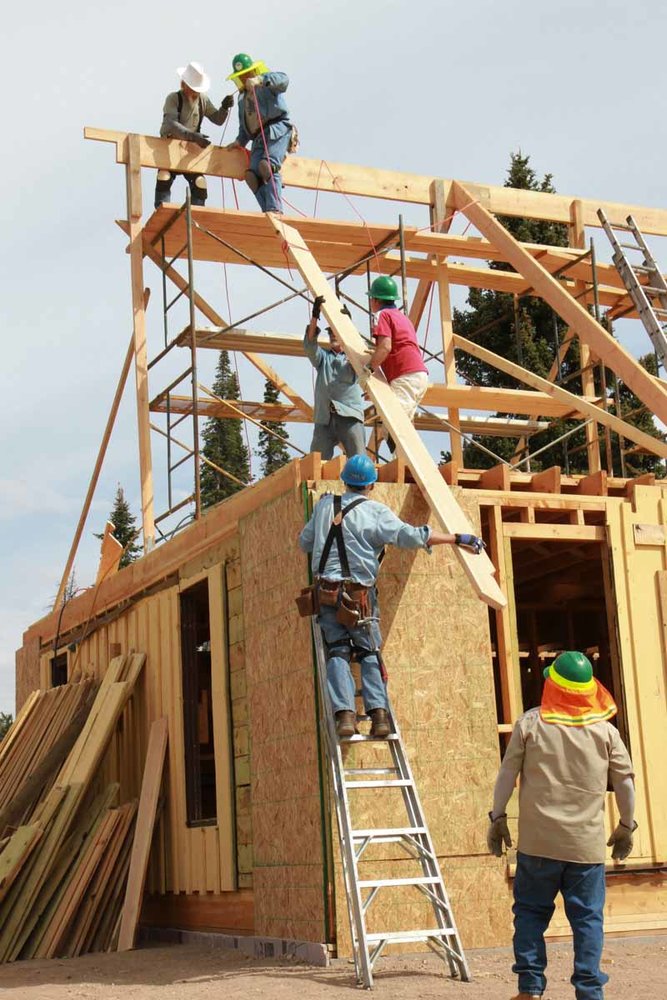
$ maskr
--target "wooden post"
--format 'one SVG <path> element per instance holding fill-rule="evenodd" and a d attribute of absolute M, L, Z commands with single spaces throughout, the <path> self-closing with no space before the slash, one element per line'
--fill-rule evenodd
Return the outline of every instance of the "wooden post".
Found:
<path fill-rule="evenodd" d="M 126 171 L 128 220 L 130 232 L 130 259 L 132 298 L 139 451 L 142 519 L 144 552 L 149 552 L 155 545 L 154 500 L 150 432 L 147 349 L 143 275 L 141 170 L 140 161 L 140 137 L 133 134 L 128 137 L 128 160 Z"/>
<path fill-rule="evenodd" d="M 446 258 L 439 258 L 436 270 L 438 287 L 445 380 L 446 385 L 456 385 L 456 375 L 449 279 Z M 439 232 L 449 229 L 445 187 L 442 181 L 435 181 L 432 185 L 433 209 L 433 218 L 435 230 Z M 448 420 L 456 430 L 450 432 L 451 459 L 463 467 L 463 454 L 461 434 L 455 432 L 460 430 L 459 409 L 448 408 Z"/>
<path fill-rule="evenodd" d="M 583 222 L 583 208 L 581 200 L 573 200 L 570 209 L 570 223 L 568 229 L 568 241 L 570 246 L 585 249 L 585 230 Z M 580 357 L 582 394 L 586 396 L 595 396 L 594 375 L 592 369 L 592 356 L 589 346 L 580 338 Z M 598 425 L 594 422 L 586 424 L 585 429 L 589 473 L 598 473 L 601 468 Z M 586 283 L 578 280 L 575 284 L 575 295 L 580 296 L 586 289 Z"/>

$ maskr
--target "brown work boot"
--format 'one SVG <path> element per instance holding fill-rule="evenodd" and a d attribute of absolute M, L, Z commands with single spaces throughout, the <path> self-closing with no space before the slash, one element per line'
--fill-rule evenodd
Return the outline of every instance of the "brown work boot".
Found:
<path fill-rule="evenodd" d="M 392 731 L 389 715 L 386 709 L 382 708 L 370 709 L 369 713 L 372 723 L 370 735 L 376 738 L 386 738 Z"/>
<path fill-rule="evenodd" d="M 541 1000 L 541 994 L 530 994 L 523 992 L 521 992 L 511 999 L 514 1000 Z"/>
<path fill-rule="evenodd" d="M 339 738 L 350 737 L 358 733 L 356 722 L 356 712 L 347 710 L 342 710 L 335 713 L 336 733 Z"/>

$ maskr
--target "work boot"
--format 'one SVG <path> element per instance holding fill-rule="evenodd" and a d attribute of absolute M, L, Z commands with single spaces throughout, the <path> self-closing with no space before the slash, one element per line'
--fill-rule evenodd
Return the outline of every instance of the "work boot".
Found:
<path fill-rule="evenodd" d="M 541 994 L 532 994 L 521 992 L 511 999 L 514 1000 L 541 1000 Z"/>
<path fill-rule="evenodd" d="M 350 737 L 358 733 L 356 722 L 356 715 L 355 711 L 343 710 L 335 713 L 336 729 L 336 733 L 339 738 Z"/>
<path fill-rule="evenodd" d="M 369 713 L 372 723 L 370 735 L 376 738 L 386 738 L 392 731 L 392 729 L 387 710 L 383 708 L 370 709 Z"/>

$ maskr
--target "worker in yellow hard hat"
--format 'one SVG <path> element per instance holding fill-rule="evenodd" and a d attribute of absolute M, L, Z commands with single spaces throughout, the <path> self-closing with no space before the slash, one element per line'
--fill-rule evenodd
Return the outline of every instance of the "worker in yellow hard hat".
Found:
<path fill-rule="evenodd" d="M 270 72 L 262 61 L 254 61 L 247 53 L 238 53 L 233 60 L 233 71 L 228 78 L 234 81 L 239 90 L 238 108 L 239 114 L 239 130 L 236 139 L 227 149 L 244 148 L 251 142 L 250 159 L 245 178 L 263 211 L 283 212 L 280 169 L 287 153 L 294 151 L 296 131 L 291 121 L 284 95 L 289 83 L 287 75 L 281 72 Z"/>

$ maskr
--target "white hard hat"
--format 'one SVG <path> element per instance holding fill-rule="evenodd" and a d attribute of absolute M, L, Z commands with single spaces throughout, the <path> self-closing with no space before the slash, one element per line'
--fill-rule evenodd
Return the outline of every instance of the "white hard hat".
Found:
<path fill-rule="evenodd" d="M 189 88 L 197 93 L 206 93 L 210 87 L 210 79 L 199 62 L 191 62 L 185 67 L 180 67 L 176 71 L 180 78 Z"/>

